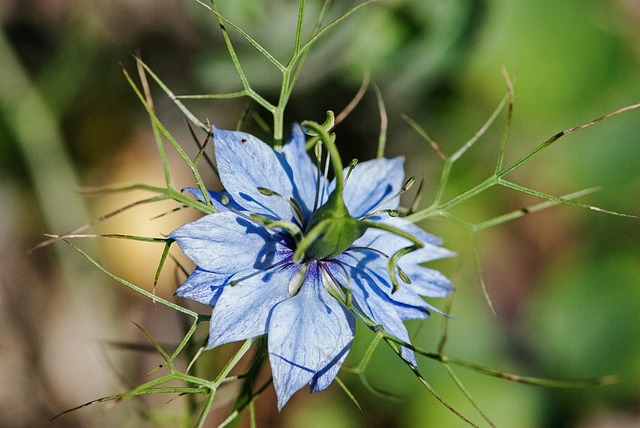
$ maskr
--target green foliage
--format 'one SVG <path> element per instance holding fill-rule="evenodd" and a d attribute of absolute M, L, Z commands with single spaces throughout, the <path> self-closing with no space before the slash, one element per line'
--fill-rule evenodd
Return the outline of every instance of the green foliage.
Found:
<path fill-rule="evenodd" d="M 475 233 L 560 203 L 615 214 L 637 210 L 633 191 L 638 189 L 637 132 L 633 115 L 617 117 L 612 125 L 591 128 L 578 139 L 565 136 L 585 126 L 555 134 L 532 151 L 530 142 L 543 140 L 551 133 L 638 99 L 638 66 L 624 28 L 612 25 L 619 17 L 598 2 L 541 2 L 530 5 L 503 1 L 466 3 L 410 0 L 381 1 L 369 6 L 336 4 L 324 11 L 319 2 L 300 2 L 296 11 L 288 1 L 257 2 L 248 0 L 220 3 L 197 12 L 204 29 L 224 26 L 218 43 L 225 45 L 233 61 L 216 50 L 200 51 L 196 73 L 200 86 L 224 92 L 209 95 L 175 96 L 156 67 L 138 60 L 140 83 L 124 72 L 151 120 L 164 173 L 164 185 L 121 186 L 110 191 L 146 190 L 154 195 L 98 219 L 103 221 L 131 208 L 168 199 L 208 214 L 213 207 L 187 197 L 175 186 L 168 153 L 177 153 L 205 195 L 201 170 L 204 147 L 193 157 L 165 126 L 146 86 L 148 76 L 197 129 L 208 129 L 203 115 L 192 112 L 196 103 L 225 102 L 237 97 L 248 98 L 266 112 L 276 146 L 282 141 L 286 113 L 303 119 L 343 104 L 345 90 L 351 90 L 366 66 L 381 89 L 393 124 L 390 150 L 399 151 L 398 140 L 417 139 L 415 134 L 398 132 L 400 110 L 410 111 L 412 125 L 445 163 L 431 206 L 416 205 L 405 213 L 418 222 L 443 217 Z M 544 278 L 538 291 L 530 283 L 532 298 L 517 296 L 527 308 L 527 316 L 498 327 L 474 296 L 478 321 L 431 340 L 430 346 L 415 349 L 438 364 L 426 365 L 441 372 L 405 370 L 404 382 L 417 384 L 411 373 L 438 398 L 452 403 L 464 415 L 505 426 L 532 424 L 545 409 L 552 420 L 568 422 L 599 399 L 621 404 L 638 394 L 636 333 L 630 326 L 637 325 L 638 289 L 636 220 L 611 218 L 578 226 L 574 239 L 580 250 L 581 261 L 562 253 L 545 254 L 551 267 L 539 266 Z M 148 339 L 171 372 L 128 392 L 96 400 L 103 401 L 145 394 L 209 394 L 202 407 L 190 409 L 202 425 L 220 384 L 240 380 L 223 370 L 214 382 L 193 376 L 173 364 L 205 317 L 148 292 L 110 273 L 81 249 L 87 259 L 116 280 L 158 302 L 185 313 L 194 320 L 174 353 L 168 353 L 149 335 Z M 445 356 L 444 337 L 451 352 L 502 367 L 512 365 L 510 346 L 525 340 L 527 357 L 537 362 L 524 368 L 556 379 L 615 372 L 628 380 L 621 386 L 562 391 L 563 398 L 545 390 L 529 390 L 452 370 L 457 365 L 492 376 L 532 383 L 546 383 L 538 379 L 515 377 Z M 58 63 L 74 73 L 52 72 L 39 84 L 50 110 L 36 125 L 6 121 L 29 161 L 40 159 L 29 149 L 33 136 L 54 136 L 48 143 L 59 141 L 54 125 L 73 97 L 97 53 L 84 44 L 75 58 Z M 382 358 L 394 357 L 398 342 L 378 331 L 351 369 L 366 388 L 345 374 L 344 387 L 351 399 L 377 415 L 402 407 L 391 403 L 396 395 L 370 384 L 373 375 L 397 381 L 397 371 L 367 370 L 380 342 L 391 345 Z M 407 409 L 425 424 L 450 425 L 453 415 L 442 407 L 424 406 L 424 391 L 414 387 L 407 398 L 404 387 L 398 389 Z M 511 128 L 511 89 L 492 115 L 496 94 L 504 92 L 503 81 L 495 76 L 501 64 L 517 75 L 518 101 Z M 365 97 L 365 120 L 354 112 L 352 128 L 341 128 L 363 140 L 378 133 Z M 488 198 L 488 190 L 500 187 L 526 195 L 524 208 Z M 346 397 L 328 401 L 337 410 L 335 425 L 354 426 L 354 414 Z M 468 166 L 477 163 L 476 158 L 491 159 L 495 170 L 468 186 Z M 505 106 L 509 106 L 501 144 L 476 144 L 494 138 L 489 128 Z M 253 411 L 253 393 L 260 394 L 266 385 L 260 384 L 233 407 L 228 422 L 238 418 L 242 410 Z M 613 208 L 609 211 L 576 201 L 601 184 L 606 187 L 596 204 Z M 463 318 L 472 311 L 462 289 L 455 303 L 463 308 L 449 324 L 465 325 Z M 461 289 L 471 282 L 481 282 L 486 300 L 496 279 L 485 284 L 475 272 L 459 281 Z M 56 183 L 37 162 L 32 167 L 35 183 Z M 474 200 L 472 218 L 481 217 L 490 205 L 490 220 L 469 220 L 459 209 Z M 165 245 L 155 280 L 165 265 L 170 242 L 162 238 L 139 238 Z M 544 407 L 544 396 L 572 404 L 572 413 L 559 406 Z M 482 131 L 454 150 L 449 146 L 468 130 L 473 135 L 479 127 Z M 486 259 L 511 259 L 498 245 L 487 252 Z M 55 240 L 78 237 L 84 228 L 51 237 Z M 47 202 L 47 191 L 40 191 L 43 205 L 51 209 L 61 201 Z M 307 407 L 287 420 L 305 420 L 304 412 L 315 414 Z M 499 349 L 473 348 L 476 341 L 485 341 Z M 504 408 L 504 388 L 509 388 L 510 408 Z M 414 153 L 423 174 L 425 155 Z M 183 381 L 186 386 L 163 386 L 173 380 Z M 438 144 L 423 128 L 438 132 Z M 507 149 L 507 133 L 518 145 Z M 109 234 L 111 238 L 139 239 L 134 236 Z M 409 425 L 415 420 L 386 415 Z M 507 355 L 507 361 L 491 359 L 498 353 Z M 49 226 L 56 230 L 68 230 L 53 221 Z M 429 182 L 419 196 L 428 199 Z M 494 301 L 498 317 L 505 307 Z M 525 338 L 514 339 L 514 331 L 522 331 Z M 477 117 L 490 117 L 485 128 Z M 60 76 L 81 76 L 67 79 L 59 86 Z M 64 179 L 66 192 L 74 179 Z M 478 254 L 478 265 L 488 263 Z M 454 231 L 443 234 L 455 240 Z M 557 254 L 569 260 L 554 261 Z"/>

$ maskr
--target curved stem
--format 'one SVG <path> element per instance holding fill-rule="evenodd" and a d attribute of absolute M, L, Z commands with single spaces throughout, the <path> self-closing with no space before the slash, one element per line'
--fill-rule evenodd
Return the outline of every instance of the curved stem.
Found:
<path fill-rule="evenodd" d="M 316 122 L 312 121 L 304 121 L 301 125 L 315 132 L 326 147 L 329 152 L 335 175 L 336 184 L 336 188 L 335 190 L 341 198 L 343 182 L 342 172 L 344 168 L 337 148 L 333 139 L 325 129 L 325 128 Z"/>

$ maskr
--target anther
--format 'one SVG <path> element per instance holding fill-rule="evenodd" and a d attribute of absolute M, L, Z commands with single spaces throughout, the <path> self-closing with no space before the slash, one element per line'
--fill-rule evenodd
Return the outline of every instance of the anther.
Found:
<path fill-rule="evenodd" d="M 411 280 L 410 279 L 399 265 L 396 265 L 396 269 L 401 280 L 406 284 L 411 284 Z"/>
<path fill-rule="evenodd" d="M 321 265 L 321 274 L 323 282 L 325 288 L 329 293 L 331 295 L 338 300 L 344 302 L 346 301 L 346 296 L 342 290 L 339 284 L 325 267 Z"/>
<path fill-rule="evenodd" d="M 270 189 L 262 187 L 257 187 L 257 189 L 262 195 L 269 196 L 275 196 L 280 198 L 286 201 L 290 206 L 292 210 L 294 217 L 301 227 L 304 223 L 303 216 L 301 207 L 296 200 L 291 197 L 286 197 Z"/>
<path fill-rule="evenodd" d="M 358 160 L 354 158 L 349 164 L 349 167 L 346 176 L 344 180 L 343 189 L 346 184 L 351 174 L 358 162 Z"/>
<path fill-rule="evenodd" d="M 404 192 L 408 190 L 415 184 L 416 180 L 415 176 L 411 176 L 403 186 L 401 192 Z"/>
<path fill-rule="evenodd" d="M 299 291 L 304 282 L 308 266 L 307 264 L 302 264 L 296 273 L 291 280 L 288 287 L 289 295 L 292 297 L 296 295 Z"/>
<path fill-rule="evenodd" d="M 283 230 L 287 232 L 294 240 L 297 244 L 302 240 L 303 236 L 302 231 L 299 226 L 292 222 L 284 220 L 272 220 L 264 216 L 259 214 L 252 213 L 248 215 L 252 220 L 261 224 L 268 229 L 274 230 L 278 228 Z"/>
<path fill-rule="evenodd" d="M 388 198 L 381 203 L 375 208 L 367 214 L 359 219 L 361 220 L 366 219 L 371 217 L 382 213 L 386 213 L 393 217 L 399 216 L 400 212 L 396 210 L 381 210 L 380 208 L 387 204 L 395 198 L 400 196 L 414 185 L 416 181 L 415 177 L 411 176 L 405 183 L 398 192 Z"/>

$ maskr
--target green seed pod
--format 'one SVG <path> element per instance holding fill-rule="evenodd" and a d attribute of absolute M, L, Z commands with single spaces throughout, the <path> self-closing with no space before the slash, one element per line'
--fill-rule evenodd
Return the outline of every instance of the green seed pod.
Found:
<path fill-rule="evenodd" d="M 315 211 L 310 219 L 304 235 L 313 237 L 313 240 L 304 253 L 307 259 L 316 260 L 320 260 L 336 256 L 342 253 L 357 239 L 363 235 L 367 228 L 365 224 L 357 220 L 350 215 L 341 197 L 341 192 L 334 190 L 329 197 L 325 204 Z"/>

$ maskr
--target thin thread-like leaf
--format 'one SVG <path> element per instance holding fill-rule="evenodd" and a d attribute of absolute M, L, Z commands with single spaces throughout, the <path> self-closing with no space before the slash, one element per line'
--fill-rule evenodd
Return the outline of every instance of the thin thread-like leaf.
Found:
<path fill-rule="evenodd" d="M 71 246 L 101 271 L 113 279 L 122 284 L 158 303 L 162 304 L 175 310 L 184 313 L 193 317 L 196 319 L 200 316 L 199 314 L 181 306 L 155 295 L 112 273 L 105 268 L 83 250 L 73 244 L 72 242 L 65 239 L 64 242 L 68 243 Z"/>
<path fill-rule="evenodd" d="M 474 234 L 472 244 L 473 249 L 477 275 L 479 280 L 482 292 L 485 300 L 491 311 L 494 316 L 497 316 L 497 314 L 491 298 L 489 293 L 487 287 L 482 270 L 482 266 L 477 240 L 477 235 Z"/>
<path fill-rule="evenodd" d="M 380 127 L 378 143 L 376 154 L 376 158 L 383 158 L 387 139 L 388 117 L 386 112 L 386 108 L 384 102 L 381 92 L 378 86 L 373 82 L 373 88 L 376 96 L 380 118 Z"/>
<path fill-rule="evenodd" d="M 162 134 L 169 142 L 177 153 L 181 156 L 183 160 L 189 167 L 193 175 L 207 205 L 211 205 L 211 203 L 209 195 L 200 176 L 199 172 L 187 154 L 159 120 L 144 98 L 126 70 L 123 70 L 124 75 L 132 88 L 148 112 L 152 122 Z"/>
<path fill-rule="evenodd" d="M 440 145 L 436 141 L 430 137 L 424 128 L 419 125 L 418 123 L 407 115 L 403 113 L 401 116 L 403 120 L 409 124 L 424 140 L 428 142 L 433 149 L 442 160 L 446 160 L 448 158 L 442 150 Z"/>
<path fill-rule="evenodd" d="M 66 239 L 83 238 L 103 238 L 120 239 L 151 243 L 162 243 L 169 244 L 173 241 L 169 238 L 162 238 L 142 236 L 124 234 L 108 233 L 103 234 L 68 234 L 64 235 L 44 234 L 47 236 L 58 239 L 62 240 Z"/>
<path fill-rule="evenodd" d="M 251 95 L 249 91 L 242 89 L 244 90 L 233 92 L 228 93 L 212 94 L 192 94 L 174 95 L 175 100 L 186 99 L 200 100 L 209 99 L 233 99 L 248 96 L 250 97 Z"/>
<path fill-rule="evenodd" d="M 296 43 L 294 51 L 287 66 L 288 69 L 292 68 L 290 75 L 290 81 L 288 85 L 288 93 L 285 94 L 287 99 L 289 98 L 294 87 L 305 60 L 309 52 L 308 50 L 300 56 L 298 56 L 301 40 L 301 27 L 302 23 L 299 19 L 298 24 L 300 30 L 296 29 Z M 314 37 L 322 27 L 322 23 L 330 5 L 333 0 L 325 0 L 316 20 L 314 27 L 311 32 L 311 37 Z M 304 2 L 301 0 L 301 6 L 304 6 Z"/>
<path fill-rule="evenodd" d="M 507 102 L 510 98 L 510 94 L 506 94 L 502 99 L 498 106 L 489 118 L 483 125 L 474 135 L 470 140 L 469 140 L 455 152 L 449 157 L 451 163 L 455 162 L 477 142 L 486 132 L 489 128 L 494 122 L 497 117 L 504 107 Z"/>
<path fill-rule="evenodd" d="M 99 223 L 109 219 L 121 213 L 137 206 L 168 199 L 169 198 L 163 195 L 134 202 L 109 213 L 99 217 L 84 225 L 60 235 L 56 234 L 49 234 L 44 236 L 50 236 L 51 238 L 38 244 L 28 251 L 33 251 L 39 248 L 41 248 L 63 239 L 64 237 L 78 234 L 83 231 Z"/>
<path fill-rule="evenodd" d="M 460 391 L 464 394 L 467 399 L 491 427 L 497 427 L 493 422 L 473 398 L 468 390 L 449 365 L 445 363 L 444 366 L 450 376 Z"/>
<path fill-rule="evenodd" d="M 153 292 L 155 295 L 159 278 L 169 253 L 170 247 L 173 241 L 174 240 L 168 240 L 165 244 L 154 278 L 153 285 Z"/>
<path fill-rule="evenodd" d="M 161 355 L 166 365 L 172 373 L 176 372 L 175 366 L 174 366 L 172 361 L 168 354 L 164 351 L 163 347 L 159 344 L 147 330 L 139 324 L 133 321 L 132 322 L 143 334 L 152 345 L 157 352 Z"/>
<path fill-rule="evenodd" d="M 591 210 L 611 215 L 630 218 L 640 218 L 640 216 L 622 213 L 606 209 L 591 205 L 580 203 L 572 200 L 554 196 L 528 188 L 516 184 L 503 179 L 499 179 L 498 184 L 505 187 L 533 196 L 548 200 L 557 203 Z"/>
<path fill-rule="evenodd" d="M 292 63 L 294 63 L 314 44 L 320 39 L 330 30 L 338 24 L 356 12 L 360 9 L 369 4 L 376 2 L 378 0 L 366 0 L 350 9 L 342 15 L 331 22 L 317 32 L 305 45 L 301 47 L 296 56 L 292 59 Z"/>
<path fill-rule="evenodd" d="M 500 178 L 508 174 L 522 165 L 537 154 L 548 147 L 560 138 L 598 123 L 616 115 L 633 110 L 640 107 L 640 103 L 624 107 L 608 114 L 604 115 L 584 124 L 559 132 L 538 146 L 526 155 L 521 158 L 508 168 L 504 169 L 497 174 Z"/>
<path fill-rule="evenodd" d="M 505 155 L 509 132 L 511 127 L 513 115 L 514 101 L 515 94 L 512 82 L 505 67 L 502 67 L 502 72 L 507 86 L 508 94 L 508 101 L 507 116 L 505 124 L 503 128 L 503 133 L 501 138 L 500 147 L 495 171 L 496 175 L 502 169 Z"/>
<path fill-rule="evenodd" d="M 226 32 L 225 24 L 227 24 L 235 30 L 248 42 L 263 56 L 282 72 L 285 70 L 285 66 L 272 55 L 268 50 L 263 47 L 245 31 L 240 27 L 234 23 L 218 12 L 217 8 L 214 1 L 210 1 L 213 6 L 210 10 L 216 15 L 222 26 Z"/>
<path fill-rule="evenodd" d="M 534 385 L 558 388 L 578 388 L 588 386 L 598 386 L 609 385 L 619 383 L 619 378 L 614 375 L 609 375 L 598 377 L 575 379 L 550 379 L 528 376 L 523 376 L 498 370 L 462 360 L 446 357 L 445 361 L 483 374 L 513 382 Z"/>
<path fill-rule="evenodd" d="M 462 414 L 446 401 L 433 387 L 420 373 L 416 367 L 411 367 L 415 376 L 440 403 L 456 416 L 471 426 L 478 428 L 478 426 Z"/>
<path fill-rule="evenodd" d="M 207 124 L 207 136 L 204 143 L 200 144 L 198 139 L 191 125 L 191 123 L 187 122 L 188 127 L 193 140 L 199 148 L 199 156 L 203 156 L 207 164 L 218 177 L 218 173 L 217 169 L 213 163 L 210 156 L 206 152 L 206 148 L 212 139 L 211 133 L 209 131 L 211 128 L 209 124 Z M 197 166 L 197 158 L 193 161 Z"/>
<path fill-rule="evenodd" d="M 476 134 L 468 141 L 449 157 L 446 159 L 436 193 L 434 200 L 434 204 L 439 204 L 444 194 L 444 191 L 448 182 L 449 175 L 453 165 L 464 153 L 472 147 L 493 123 L 504 106 L 508 98 L 507 94 L 502 100 L 489 118 Z"/>
<path fill-rule="evenodd" d="M 208 133 L 208 127 L 196 117 L 179 99 L 159 77 L 153 71 L 140 57 L 136 57 L 136 60 L 139 65 L 143 67 L 145 71 L 149 74 L 165 93 L 191 122 Z"/>
<path fill-rule="evenodd" d="M 173 188 L 173 181 L 166 151 L 162 139 L 161 133 L 157 126 L 152 122 L 152 126 L 157 149 L 160 156 L 165 178 L 165 183 L 167 188 Z M 154 105 L 145 71 L 142 63 L 137 56 L 136 59 L 136 64 L 146 102 L 149 107 L 149 111 L 154 111 L 155 107 Z"/>
<path fill-rule="evenodd" d="M 351 100 L 335 117 L 334 127 L 341 123 L 345 119 L 349 116 L 349 115 L 355 108 L 360 102 L 365 94 L 370 82 L 370 75 L 368 71 L 366 71 L 363 76 L 362 81 L 358 90 L 354 96 Z"/>
<path fill-rule="evenodd" d="M 196 0 L 216 15 L 222 34 L 228 52 L 235 67 L 241 81 L 244 89 L 249 97 L 253 99 L 270 112 L 273 112 L 275 107 L 265 99 L 252 89 L 244 72 L 238 58 L 225 26 L 224 21 L 220 14 L 217 11 L 215 2 L 211 1 L 212 7 L 209 7 L 199 0 Z"/>
<path fill-rule="evenodd" d="M 354 405 L 362 412 L 362 408 L 354 395 L 342 381 L 338 376 L 334 380 L 339 386 L 347 396 Z"/>
<path fill-rule="evenodd" d="M 410 349 L 419 354 L 436 361 L 453 364 L 487 375 L 515 382 L 533 385 L 562 388 L 571 388 L 582 387 L 592 385 L 607 385 L 619 382 L 617 375 L 609 375 L 598 377 L 578 379 L 551 379 L 528 376 L 523 376 L 507 372 L 458 359 L 452 358 L 447 356 L 441 352 L 436 353 L 431 352 L 399 339 L 381 330 L 377 330 L 384 336 L 384 340 L 388 343 L 392 343 Z M 391 349 L 398 349 L 396 346 Z"/>
<path fill-rule="evenodd" d="M 200 394 L 207 393 L 206 389 L 190 387 L 150 387 L 148 388 L 139 390 L 131 391 L 124 393 L 107 396 L 92 400 L 75 407 L 66 410 L 57 414 L 50 419 L 50 422 L 62 416 L 89 406 L 94 404 L 111 401 L 118 401 L 127 398 L 137 396 L 155 394 Z"/>

